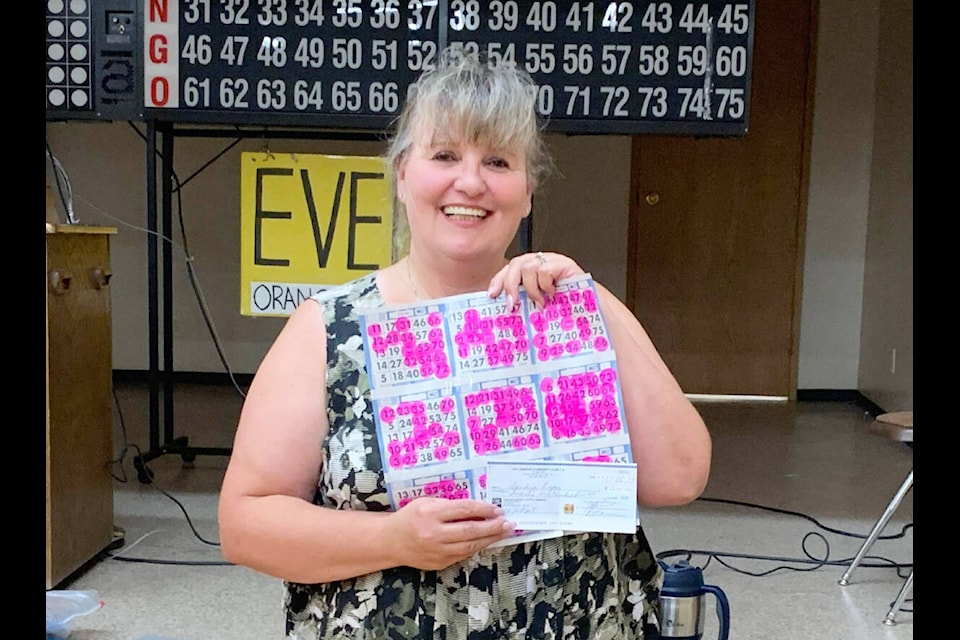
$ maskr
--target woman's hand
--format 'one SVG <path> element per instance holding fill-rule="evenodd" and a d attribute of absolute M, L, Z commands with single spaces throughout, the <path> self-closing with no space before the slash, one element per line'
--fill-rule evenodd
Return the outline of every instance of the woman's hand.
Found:
<path fill-rule="evenodd" d="M 513 535 L 515 531 L 515 524 L 506 520 L 499 508 L 489 503 L 470 499 L 451 500 L 446 498 L 422 497 L 412 501 L 391 515 L 391 538 L 388 543 L 397 545 L 398 562 L 423 570 L 440 570 L 468 557 L 487 547 L 494 542 Z"/>
<path fill-rule="evenodd" d="M 508 307 L 512 310 L 516 308 L 519 302 L 519 287 L 522 285 L 535 307 L 544 308 L 546 296 L 551 296 L 555 293 L 557 281 L 567 277 L 584 274 L 584 270 L 570 257 L 557 253 L 538 252 L 523 254 L 515 257 L 494 276 L 488 288 L 488 295 L 494 299 L 502 293 L 506 294 Z"/>

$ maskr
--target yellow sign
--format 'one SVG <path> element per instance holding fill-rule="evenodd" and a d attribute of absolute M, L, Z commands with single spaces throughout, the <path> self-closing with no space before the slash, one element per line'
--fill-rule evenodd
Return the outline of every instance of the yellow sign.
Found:
<path fill-rule="evenodd" d="M 305 299 L 322 290 L 354 279 L 391 264 L 392 254 L 393 208 L 389 169 L 380 157 L 257 153 L 241 153 L 241 314 L 253 316 L 287 316 Z"/>

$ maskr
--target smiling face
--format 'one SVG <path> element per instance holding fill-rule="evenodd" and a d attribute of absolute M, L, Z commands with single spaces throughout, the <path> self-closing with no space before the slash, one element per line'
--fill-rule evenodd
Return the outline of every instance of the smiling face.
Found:
<path fill-rule="evenodd" d="M 421 250 L 456 260 L 501 260 L 515 235 L 522 219 L 530 214 L 532 190 L 523 149 L 495 149 L 482 141 L 463 140 L 463 136 L 441 136 L 430 126 L 423 124 L 414 131 L 412 143 L 396 168 L 397 197 L 404 203 L 410 230 L 411 251 Z"/>
<path fill-rule="evenodd" d="M 419 258 L 430 257 L 429 251 L 444 251 L 450 259 L 489 254 L 501 262 L 522 218 L 529 215 L 533 190 L 538 186 L 550 163 L 536 110 L 537 83 L 524 70 L 512 65 L 488 65 L 477 57 L 449 48 L 440 55 L 437 64 L 408 88 L 407 99 L 386 153 L 402 214 L 396 216 L 395 251 L 399 258 L 418 243 L 428 248 Z"/>

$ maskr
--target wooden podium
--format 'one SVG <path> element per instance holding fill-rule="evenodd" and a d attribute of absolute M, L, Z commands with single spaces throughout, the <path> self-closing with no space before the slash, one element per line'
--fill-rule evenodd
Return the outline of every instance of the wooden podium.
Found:
<path fill-rule="evenodd" d="M 107 466 L 113 456 L 112 401 L 112 341 L 110 293 L 109 236 L 116 233 L 116 228 L 47 224 L 46 247 L 46 473 L 46 589 L 52 589 L 110 545 L 113 537 L 113 481 Z"/>

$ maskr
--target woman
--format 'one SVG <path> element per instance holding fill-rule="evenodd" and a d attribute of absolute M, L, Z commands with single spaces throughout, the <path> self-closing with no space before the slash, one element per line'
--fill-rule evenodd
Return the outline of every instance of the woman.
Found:
<path fill-rule="evenodd" d="M 640 526 L 634 534 L 583 533 L 487 548 L 513 534 L 515 528 L 494 505 L 471 499 L 419 498 L 393 512 L 387 497 L 366 370 L 336 348 L 360 333 L 357 310 L 480 291 L 517 303 L 521 285 L 534 303 L 542 306 L 560 279 L 585 273 L 572 258 L 556 253 L 523 254 L 508 260 L 505 255 L 522 219 L 530 214 L 532 195 L 548 161 L 534 106 L 535 83 L 521 71 L 503 67 L 492 69 L 471 56 L 444 56 L 438 68 L 423 75 L 410 93 L 389 150 L 401 218 L 409 225 L 409 253 L 395 264 L 306 301 L 291 316 L 264 359 L 247 394 L 220 497 L 219 516 L 222 551 L 228 560 L 285 580 L 286 635 L 290 640 L 418 638 L 461 640 L 491 638 L 640 639 L 648 625 L 656 625 L 656 602 L 662 575 Z M 598 284 L 600 304 L 615 352 L 633 458 L 638 467 L 637 500 L 641 506 L 680 505 L 694 500 L 706 486 L 711 452 L 710 438 L 699 414 L 683 394 L 636 318 L 614 295 Z"/>

